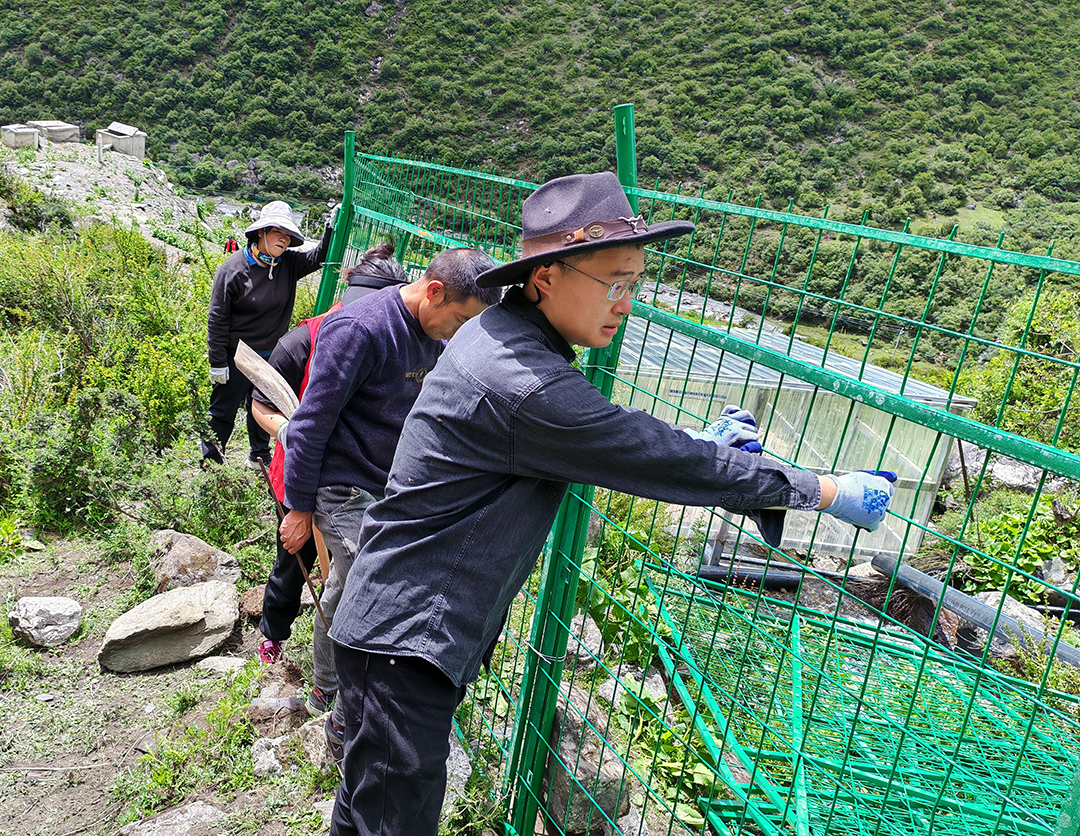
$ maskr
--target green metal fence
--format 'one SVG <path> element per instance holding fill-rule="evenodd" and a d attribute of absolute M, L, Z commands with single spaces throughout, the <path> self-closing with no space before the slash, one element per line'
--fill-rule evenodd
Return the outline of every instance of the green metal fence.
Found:
<path fill-rule="evenodd" d="M 471 687 L 456 724 L 481 783 L 504 808 L 508 833 L 1024 834 L 1074 833 L 1079 816 L 1075 778 L 1080 760 L 1080 671 L 1066 661 L 1075 610 L 1080 467 L 1071 402 L 1079 367 L 1071 322 L 1080 263 L 988 246 L 882 229 L 722 199 L 706 193 L 667 193 L 634 185 L 632 110 L 616 110 L 620 179 L 649 221 L 685 218 L 698 224 L 694 235 L 646 252 L 650 283 L 617 341 L 582 358 L 582 370 L 608 396 L 684 426 L 700 427 L 728 403 L 749 405 L 761 421 L 766 454 L 817 472 L 880 467 L 899 472 L 898 492 L 886 525 L 873 535 L 846 530 L 815 514 L 791 513 L 781 549 L 769 549 L 750 522 L 717 508 L 677 507 L 573 485 L 537 570 L 512 610 L 490 672 Z M 381 237 L 393 236 L 402 262 L 418 270 L 443 246 L 475 246 L 508 260 L 518 248 L 520 204 L 536 184 L 438 164 L 353 153 L 347 141 L 345 198 L 319 305 L 332 301 L 337 273 Z M 989 631 L 940 595 L 919 596 L 893 575 L 867 570 L 888 557 L 968 591 L 991 589 Z M 1043 615 L 1024 631 L 1007 621 L 1006 598 L 1024 599 Z"/>

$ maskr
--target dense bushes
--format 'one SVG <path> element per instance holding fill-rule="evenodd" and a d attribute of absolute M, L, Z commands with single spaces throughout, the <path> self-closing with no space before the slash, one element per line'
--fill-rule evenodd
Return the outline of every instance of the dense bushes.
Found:
<path fill-rule="evenodd" d="M 1075 387 L 1078 375 L 1073 367 L 1080 355 L 1080 293 L 1064 290 L 1052 290 L 1044 293 L 1035 305 L 1034 295 L 1026 295 L 1014 305 L 1003 325 L 1000 340 L 1007 345 L 1019 345 L 1041 356 L 1002 351 L 968 375 L 967 389 L 978 399 L 975 418 L 996 426 L 1002 414 L 1001 428 L 1073 452 L 1080 452 L 1080 418 L 1077 414 Z"/>
<path fill-rule="evenodd" d="M 205 315 L 210 283 L 209 265 L 184 271 L 173 266 L 135 231 L 99 224 L 77 237 L 0 234 L 0 314 L 6 331 L 0 339 L 0 483 L 0 523 L 14 520 L 53 532 L 102 531 L 123 520 L 145 528 L 172 528 L 193 533 L 223 548 L 268 532 L 270 506 L 260 482 L 249 471 L 233 468 L 198 470 L 196 440 L 204 428 L 207 391 Z"/>
<path fill-rule="evenodd" d="M 6 203 L 9 223 L 17 229 L 28 232 L 42 232 L 51 227 L 70 228 L 72 224 L 72 218 L 69 209 L 60 201 L 50 197 L 31 187 L 5 171 L 0 170 L 0 199 Z"/>

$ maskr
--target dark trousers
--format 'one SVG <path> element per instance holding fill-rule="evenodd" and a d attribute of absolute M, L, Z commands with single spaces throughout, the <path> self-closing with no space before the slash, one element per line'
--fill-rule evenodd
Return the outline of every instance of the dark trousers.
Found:
<path fill-rule="evenodd" d="M 229 378 L 226 383 L 212 386 L 209 407 L 209 422 L 216 440 L 217 450 L 223 453 L 234 429 L 237 411 L 241 404 L 245 404 L 247 429 L 252 459 L 261 457 L 268 466 L 270 461 L 269 434 L 258 425 L 251 413 L 251 404 L 252 384 L 237 368 L 232 358 L 229 358 Z M 202 458 L 217 458 L 211 440 L 202 440 L 201 444 Z"/>
<path fill-rule="evenodd" d="M 260 623 L 260 631 L 266 638 L 282 642 L 290 638 L 292 625 L 300 611 L 302 594 L 305 581 L 297 561 L 298 556 L 310 574 L 317 563 L 317 550 L 312 536 L 301 548 L 297 555 L 289 554 L 278 539 L 276 560 L 265 587 L 262 615 Z M 316 574 L 311 578 L 317 587 L 320 577 Z"/>
<path fill-rule="evenodd" d="M 330 836 L 436 836 L 446 785 L 446 766 L 453 713 L 465 693 L 432 664 L 414 657 L 371 654 L 338 645 L 335 652 L 339 685 L 337 701 L 343 708 L 345 722 L 343 776 L 334 807 Z"/>

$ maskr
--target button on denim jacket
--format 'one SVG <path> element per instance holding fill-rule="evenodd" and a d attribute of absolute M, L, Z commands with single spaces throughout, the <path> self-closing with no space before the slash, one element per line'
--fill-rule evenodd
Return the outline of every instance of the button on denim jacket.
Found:
<path fill-rule="evenodd" d="M 721 507 L 741 513 L 773 508 L 814 509 L 821 499 L 818 477 L 761 457 L 698 440 L 647 414 L 612 404 L 570 364 L 573 352 L 516 287 L 499 303 L 461 327 L 428 377 L 404 426 L 383 499 L 368 508 L 360 544 L 330 636 L 341 645 L 373 653 L 418 656 L 438 666 L 457 687 L 476 678 L 484 655 L 500 632 L 504 614 L 535 564 L 569 482 L 585 483 L 670 503 Z M 754 514 L 767 539 L 778 544 L 784 510 Z"/>

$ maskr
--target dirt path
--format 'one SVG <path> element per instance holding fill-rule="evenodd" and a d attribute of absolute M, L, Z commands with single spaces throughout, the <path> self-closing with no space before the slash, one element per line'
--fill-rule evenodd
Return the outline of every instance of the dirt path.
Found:
<path fill-rule="evenodd" d="M 116 832 L 127 807 L 115 798 L 113 788 L 159 740 L 175 740 L 186 728 L 199 725 L 224 693 L 226 679 L 186 664 L 129 676 L 101 670 L 96 658 L 105 630 L 124 609 L 133 579 L 124 565 L 104 557 L 104 550 L 91 544 L 55 542 L 43 552 L 29 552 L 0 567 L 0 586 L 8 610 L 18 597 L 61 595 L 76 598 L 84 607 L 83 628 L 67 644 L 52 651 L 32 649 L 13 643 L 0 650 L 0 715 L 0 836 L 102 836 Z M 289 834 L 285 821 L 311 816 L 311 803 L 329 798 L 329 793 L 300 794 L 272 779 L 257 779 L 255 786 L 237 795 L 227 791 L 199 796 L 227 810 L 228 819 L 256 827 L 235 832 L 270 834 Z M 257 687 L 290 696 L 299 693 L 299 668 L 291 665 L 276 665 Z M 251 660 L 259 637 L 253 624 L 243 623 L 219 654 Z M 143 782 L 145 769 L 135 774 Z M 318 827 L 299 832 L 318 833 Z"/>

